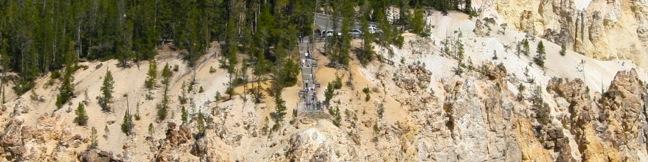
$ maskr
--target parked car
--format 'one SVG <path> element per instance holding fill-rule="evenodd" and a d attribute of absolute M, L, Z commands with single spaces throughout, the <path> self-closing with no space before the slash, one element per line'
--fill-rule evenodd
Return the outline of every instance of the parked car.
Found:
<path fill-rule="evenodd" d="M 339 32 L 334 32 L 336 31 L 330 30 L 326 30 L 322 32 L 321 36 L 324 37 L 330 37 L 334 36 L 335 33 L 337 33 L 338 36 L 341 36 L 341 33 Z"/>
<path fill-rule="evenodd" d="M 362 31 L 361 31 L 358 29 L 352 29 L 349 33 L 352 37 L 357 38 L 361 37 L 362 35 Z"/>
<path fill-rule="evenodd" d="M 374 25 L 375 26 L 369 26 L 368 30 L 369 28 L 368 32 L 372 34 L 380 33 L 384 32 L 382 30 L 378 28 Z"/>

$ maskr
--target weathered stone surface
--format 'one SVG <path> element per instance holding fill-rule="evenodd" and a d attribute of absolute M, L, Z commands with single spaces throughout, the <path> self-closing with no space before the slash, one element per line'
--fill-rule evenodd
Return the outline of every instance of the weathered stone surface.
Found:
<path fill-rule="evenodd" d="M 29 128 L 23 126 L 23 121 L 18 119 L 13 119 L 7 126 L 4 131 L 4 133 L 1 138 L 0 145 L 8 155 L 8 159 L 13 160 L 27 160 L 28 157 L 27 152 L 28 151 L 23 141 L 23 135 L 22 133 L 27 131 L 21 131 L 29 129 Z"/>
<path fill-rule="evenodd" d="M 79 155 L 78 160 L 82 162 L 121 162 L 122 160 L 116 158 L 111 152 L 103 151 L 95 149 L 91 149 L 83 152 Z"/>
<path fill-rule="evenodd" d="M 427 88 L 431 80 L 431 71 L 427 70 L 421 65 L 409 65 L 406 67 L 401 68 L 401 72 L 394 74 L 394 80 L 397 86 L 404 89 L 410 93 L 414 93 L 418 92 Z"/>
<path fill-rule="evenodd" d="M 166 133 L 166 141 L 167 141 L 172 145 L 178 146 L 177 145 L 189 142 L 190 139 L 191 141 L 191 133 L 189 129 L 186 125 L 182 125 L 179 129 L 176 130 L 176 126 L 177 127 L 175 123 L 170 122 L 169 124 L 168 122 L 168 129 Z"/>
<path fill-rule="evenodd" d="M 155 155 L 156 161 L 176 161 L 180 160 L 180 156 L 177 152 L 186 149 L 186 144 L 190 143 L 192 139 L 192 135 L 188 125 L 184 124 L 177 128 L 177 124 L 170 121 L 167 125 L 166 137 L 167 138 L 160 140 L 160 144 Z M 187 149 L 188 153 L 191 149 Z"/>
<path fill-rule="evenodd" d="M 629 71 L 621 71 L 617 73 L 608 90 L 599 101 L 602 111 L 602 120 L 607 123 L 607 132 L 609 136 L 607 139 L 611 141 L 614 147 L 618 148 L 622 153 L 622 160 L 638 161 L 639 160 L 634 151 L 645 152 L 646 141 L 645 138 L 648 134 L 646 114 L 644 99 L 647 94 L 645 85 L 638 77 L 637 73 L 634 69 Z"/>
<path fill-rule="evenodd" d="M 198 138 L 194 143 L 191 150 L 191 154 L 195 156 L 201 157 L 205 156 L 208 152 L 208 146 L 207 139 L 205 138 Z"/>

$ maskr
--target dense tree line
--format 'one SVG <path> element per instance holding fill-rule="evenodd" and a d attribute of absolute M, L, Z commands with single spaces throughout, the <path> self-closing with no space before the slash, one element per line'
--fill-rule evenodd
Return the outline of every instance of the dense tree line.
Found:
<path fill-rule="evenodd" d="M 186 0 L 180 1 L 162 0 L 11 0 L 0 0 L 0 16 L 4 18 L 0 23 L 0 51 L 3 70 L 9 70 L 19 73 L 20 79 L 15 89 L 21 93 L 31 88 L 33 79 L 46 72 L 63 68 L 65 64 L 65 57 L 67 53 L 74 53 L 76 58 L 89 59 L 118 59 L 121 66 L 128 66 L 129 61 L 147 60 L 155 56 L 155 49 L 160 43 L 170 40 L 180 49 L 184 49 L 183 56 L 192 64 L 208 47 L 209 42 L 217 39 L 223 32 L 222 28 L 225 24 L 221 22 L 226 14 L 223 14 L 227 8 L 229 0 Z"/>
<path fill-rule="evenodd" d="M 414 32 L 423 32 L 421 27 L 423 14 L 421 9 L 433 7 L 443 10 L 461 9 L 471 5 L 469 0 L 438 0 L 433 1 L 413 0 L 322 0 L 312 1 L 290 0 L 50 0 L 0 0 L 0 15 L 3 19 L 0 23 L 0 62 L 3 72 L 12 71 L 18 74 L 15 90 L 21 94 L 32 88 L 34 78 L 48 72 L 63 69 L 66 76 L 61 80 L 65 84 L 61 89 L 59 106 L 64 104 L 73 94 L 73 87 L 67 86 L 74 78 L 66 78 L 77 68 L 75 63 L 79 60 L 94 60 L 119 59 L 119 66 L 126 67 L 132 62 L 152 59 L 156 54 L 156 48 L 165 43 L 172 42 L 189 64 L 193 65 L 206 51 L 212 41 L 220 41 L 223 57 L 222 62 L 225 68 L 233 75 L 231 82 L 248 78 L 242 76 L 247 68 L 239 67 L 241 62 L 251 65 L 251 69 L 257 80 L 274 79 L 272 92 L 276 93 L 284 87 L 294 85 L 297 79 L 298 69 L 297 57 L 294 52 L 297 46 L 298 35 L 308 35 L 312 33 L 315 12 L 325 12 L 320 9 L 331 10 L 335 18 L 343 18 L 340 25 L 345 32 L 333 42 L 333 59 L 342 64 L 348 63 L 351 37 L 347 33 L 358 20 L 364 21 L 363 30 L 367 29 L 367 22 L 374 22 L 385 32 L 378 37 L 368 36 L 363 38 L 371 42 L 375 40 L 389 44 L 402 44 L 402 38 L 396 25 L 400 25 Z M 395 23 L 387 23 L 385 9 L 390 6 L 397 6 L 403 9 L 414 9 L 413 17 L 407 12 Z M 371 44 L 367 42 L 364 46 L 366 52 L 360 55 L 365 61 L 372 58 Z M 238 53 L 243 53 L 249 55 L 246 60 L 239 60 Z M 151 82 L 146 85 L 151 89 L 155 84 Z"/>

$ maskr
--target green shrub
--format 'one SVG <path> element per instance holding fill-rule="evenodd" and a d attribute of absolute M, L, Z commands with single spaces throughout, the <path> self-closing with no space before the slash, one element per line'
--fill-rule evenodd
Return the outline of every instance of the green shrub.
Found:
<path fill-rule="evenodd" d="M 111 109 L 109 105 L 112 101 L 113 96 L 112 95 L 114 87 L 114 81 L 112 75 L 110 71 L 107 71 L 103 81 L 103 86 L 102 84 L 101 91 L 102 95 L 98 100 L 99 104 L 102 108 L 103 111 L 107 112 L 111 111 Z"/>
<path fill-rule="evenodd" d="M 155 60 L 151 60 L 149 65 L 149 69 L 147 73 L 147 77 L 145 81 L 145 87 L 150 90 L 154 88 L 156 86 L 157 72 L 157 64 Z"/>
<path fill-rule="evenodd" d="M 74 118 L 74 122 L 78 124 L 80 126 L 85 126 L 87 125 L 88 117 L 87 113 L 85 109 L 85 106 L 81 103 L 79 103 L 77 108 L 75 112 L 76 116 L 76 118 Z"/>
<path fill-rule="evenodd" d="M 134 126 L 133 120 L 131 115 L 129 111 L 126 111 L 124 115 L 123 120 L 121 127 L 122 132 L 126 134 L 127 136 L 132 134 L 132 130 Z"/>
<path fill-rule="evenodd" d="M 341 123 L 341 116 L 339 110 L 339 108 L 337 107 L 333 107 L 328 109 L 329 114 L 332 116 L 332 121 L 335 126 L 340 127 Z"/>
<path fill-rule="evenodd" d="M 364 94 L 365 92 L 366 98 L 365 96 L 365 101 L 369 101 L 370 99 L 370 91 L 368 87 L 366 87 L 362 90 Z"/>
<path fill-rule="evenodd" d="M 544 66 L 546 58 L 545 48 L 542 41 L 540 41 L 537 47 L 537 54 L 533 59 L 534 62 L 539 66 L 544 68 Z"/>

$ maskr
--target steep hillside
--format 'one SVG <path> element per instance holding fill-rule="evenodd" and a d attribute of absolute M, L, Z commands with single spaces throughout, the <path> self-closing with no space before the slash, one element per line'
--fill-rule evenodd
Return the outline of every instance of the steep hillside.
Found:
<path fill-rule="evenodd" d="M 526 0 L 500 0 L 496 1 L 481 1 L 488 2 L 484 9 L 498 13 L 490 15 L 499 17 L 509 25 L 532 35 L 544 38 L 590 57 L 609 60 L 616 59 L 629 59 L 644 67 L 648 61 L 646 50 L 648 41 L 646 33 L 647 23 L 646 9 L 648 5 L 645 1 L 599 0 L 572 0 L 552 1 L 544 0 L 540 1 Z"/>
<path fill-rule="evenodd" d="M 426 18 L 429 36 L 424 37 L 404 32 L 404 47 L 373 45 L 378 59 L 363 66 L 354 54 L 346 68 L 329 68 L 330 62 L 323 42 L 314 43 L 313 55 L 317 61 L 316 81 L 322 86 L 316 91 L 320 100 L 331 97 L 321 113 L 304 113 L 299 108 L 299 91 L 303 86 L 300 78 L 295 86 L 284 88 L 281 95 L 287 110 L 283 121 L 276 123 L 272 120 L 276 107 L 267 78 L 236 86 L 231 96 L 226 92 L 231 79 L 226 69 L 220 68 L 223 58 L 218 43 L 212 43 L 208 53 L 198 59 L 194 68 L 182 61 L 180 52 L 167 47 L 160 48 L 156 57 L 158 76 L 155 89 L 149 91 L 144 87 L 150 61 L 141 61 L 126 68 L 118 67 L 117 60 L 82 62 L 74 75 L 75 97 L 58 110 L 55 105 L 60 81 L 47 76 L 37 79 L 35 88 L 21 96 L 8 95 L 8 102 L 1 106 L 0 125 L 5 128 L 0 135 L 0 155 L 5 160 L 28 161 L 322 161 L 648 161 L 648 71 L 637 63 L 642 53 L 627 53 L 631 51 L 645 51 L 636 33 L 606 34 L 606 46 L 597 46 L 590 31 L 588 40 L 574 39 L 570 36 L 553 37 L 552 30 L 563 28 L 565 34 L 577 33 L 572 17 L 550 13 L 590 11 L 602 2 L 572 1 L 518 1 L 476 2 L 482 14 L 474 19 L 464 13 L 428 11 Z M 103 81 L 108 70 L 115 79 L 111 113 L 102 111 L 98 102 Z M 158 108 L 165 95 L 160 72 L 166 64 L 171 68 L 172 74 L 168 83 L 169 115 L 165 120 L 157 120 Z M 89 118 L 87 126 L 77 126 L 74 121 L 77 104 L 84 104 Z M 133 134 L 127 136 L 121 129 L 126 112 L 135 115 Z M 521 11 L 542 5 L 540 14 L 533 10 L 521 20 L 513 19 Z M 261 103 L 255 103 L 251 87 L 263 87 Z M 363 42 L 360 38 L 351 42 L 352 48 L 360 48 Z M 561 53 L 561 43 L 576 44 Z M 616 25 L 611 29 L 626 31 L 628 26 Z M 327 92 L 328 84 L 340 86 Z M 632 35 L 623 42 L 611 41 Z M 618 55 L 624 57 L 609 57 L 603 54 Z M 627 23 L 635 20 L 618 20 Z M 559 2 L 571 5 L 552 4 Z M 91 146 L 96 139 L 96 147 Z"/>

